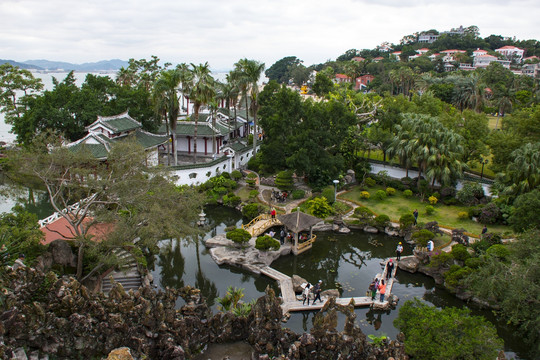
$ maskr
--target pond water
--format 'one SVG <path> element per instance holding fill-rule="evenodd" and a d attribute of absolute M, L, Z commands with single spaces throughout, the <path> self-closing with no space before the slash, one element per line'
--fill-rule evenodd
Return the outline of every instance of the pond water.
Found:
<path fill-rule="evenodd" d="M 221 207 L 209 207 L 205 209 L 208 217 L 209 224 L 204 235 L 199 236 L 199 242 L 192 240 L 165 240 L 160 243 L 161 252 L 150 264 L 150 269 L 158 288 L 189 285 L 199 288 L 214 312 L 218 311 L 215 298 L 225 295 L 228 286 L 243 288 L 245 296 L 243 300 L 248 301 L 262 296 L 267 285 L 279 291 L 276 282 L 264 276 L 256 275 L 238 268 L 216 265 L 200 240 L 212 237 L 219 233 L 223 233 L 225 228 L 232 225 L 239 227 L 242 222 L 241 214 L 234 210 Z M 290 255 L 276 260 L 271 266 L 288 275 L 298 274 L 313 283 L 323 279 L 323 289 L 339 288 L 342 296 L 363 296 L 375 274 L 381 272 L 381 261 L 391 256 L 395 256 L 395 248 L 399 239 L 384 235 L 355 232 L 345 235 L 340 235 L 329 232 L 320 232 L 312 249 L 297 257 Z M 384 335 L 395 339 L 398 331 L 392 324 L 398 314 L 400 306 L 407 300 L 417 297 L 429 304 L 439 307 L 467 307 L 467 303 L 456 298 L 445 290 L 436 286 L 432 278 L 419 274 L 412 274 L 398 270 L 392 292 L 400 298 L 397 309 L 386 311 L 375 311 L 365 308 L 356 308 L 357 321 L 365 334 Z M 512 329 L 499 320 L 489 311 L 483 311 L 472 308 L 473 315 L 482 315 L 495 324 L 499 335 L 505 342 L 505 349 L 508 359 L 526 359 L 528 348 L 513 334 Z M 315 312 L 300 312 L 291 314 L 290 320 L 282 325 L 298 333 L 310 331 Z M 345 317 L 340 315 L 338 329 L 343 329 Z M 412 254 L 412 249 L 406 245 L 404 255 Z M 178 306 L 183 305 L 183 300 L 178 299 Z"/>

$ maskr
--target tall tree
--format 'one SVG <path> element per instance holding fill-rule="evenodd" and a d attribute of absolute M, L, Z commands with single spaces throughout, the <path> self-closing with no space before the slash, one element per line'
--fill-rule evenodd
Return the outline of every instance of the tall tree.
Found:
<path fill-rule="evenodd" d="M 242 82 L 246 88 L 245 94 L 246 98 L 246 112 L 249 112 L 249 106 L 247 105 L 248 97 L 250 101 L 253 118 L 253 152 L 256 153 L 257 139 L 257 114 L 259 105 L 258 103 L 259 85 L 258 83 L 265 66 L 264 64 L 257 61 L 244 58 L 235 63 L 235 69 L 240 73 L 243 80 Z"/>
<path fill-rule="evenodd" d="M 194 133 L 194 163 L 197 163 L 197 137 L 199 113 L 201 106 L 209 104 L 215 96 L 216 92 L 215 85 L 215 81 L 211 74 L 208 62 L 204 64 L 198 64 L 200 65 L 191 64 L 191 82 L 189 86 L 189 97 L 194 104 L 194 118 L 195 122 Z"/>

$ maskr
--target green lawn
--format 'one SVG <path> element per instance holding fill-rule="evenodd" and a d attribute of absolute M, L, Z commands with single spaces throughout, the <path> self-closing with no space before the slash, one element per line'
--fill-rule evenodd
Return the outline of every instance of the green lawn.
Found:
<path fill-rule="evenodd" d="M 467 207 L 461 206 L 439 204 L 435 205 L 435 212 L 430 215 L 426 214 L 425 209 L 427 202 L 421 203 L 417 197 L 406 198 L 401 191 L 396 191 L 396 195 L 388 196 L 385 200 L 381 201 L 374 198 L 375 192 L 384 188 L 378 186 L 367 189 L 370 194 L 370 199 L 360 199 L 359 195 L 362 190 L 358 185 L 350 191 L 339 196 L 341 198 L 352 201 L 365 206 L 377 214 L 387 214 L 393 221 L 398 222 L 401 216 L 408 213 L 412 213 L 417 208 L 419 212 L 418 222 L 425 223 L 432 221 L 437 221 L 440 225 L 453 228 L 464 228 L 467 232 L 480 235 L 483 225 L 468 219 L 462 220 L 458 218 L 458 212 L 467 211 Z M 500 232 L 511 231 L 509 227 L 501 225 L 490 225 L 488 228 L 490 232 Z"/>

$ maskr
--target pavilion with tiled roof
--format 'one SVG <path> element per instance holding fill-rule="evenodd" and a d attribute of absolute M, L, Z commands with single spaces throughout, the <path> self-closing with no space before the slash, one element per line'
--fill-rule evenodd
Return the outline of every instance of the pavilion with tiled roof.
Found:
<path fill-rule="evenodd" d="M 105 160 L 113 144 L 118 141 L 122 141 L 129 138 L 133 138 L 146 150 L 151 153 L 149 159 L 149 165 L 158 165 L 158 147 L 164 144 L 168 141 L 168 136 L 153 134 L 142 130 L 141 123 L 130 117 L 127 111 L 121 114 L 107 117 L 99 115 L 97 120 L 86 128 L 88 133 L 85 137 L 67 145 L 71 149 L 75 151 L 82 149 L 89 152 L 98 159 Z"/>

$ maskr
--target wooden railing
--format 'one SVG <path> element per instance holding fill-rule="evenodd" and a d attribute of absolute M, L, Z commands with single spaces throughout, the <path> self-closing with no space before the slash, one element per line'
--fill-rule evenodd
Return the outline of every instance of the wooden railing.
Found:
<path fill-rule="evenodd" d="M 312 235 L 312 236 L 310 239 L 298 244 L 297 249 L 298 253 L 300 253 L 304 251 L 309 247 L 315 242 L 317 236 L 316 235 Z"/>
<path fill-rule="evenodd" d="M 242 229 L 246 230 L 257 223 L 257 222 L 261 220 L 265 220 L 269 219 L 271 215 L 267 214 L 261 214 L 254 218 L 247 224 L 246 225 L 242 224 Z"/>

